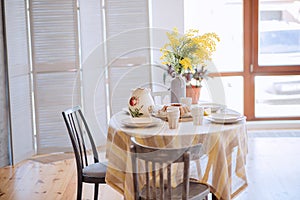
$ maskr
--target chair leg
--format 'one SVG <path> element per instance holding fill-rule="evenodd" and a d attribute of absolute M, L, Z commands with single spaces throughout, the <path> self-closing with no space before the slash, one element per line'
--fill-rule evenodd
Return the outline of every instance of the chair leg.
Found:
<path fill-rule="evenodd" d="M 94 200 L 97 200 L 98 198 L 98 196 L 99 184 L 95 184 L 94 191 Z"/>
<path fill-rule="evenodd" d="M 80 181 L 78 181 L 77 186 L 77 200 L 81 200 L 82 198 L 82 187 L 83 183 Z"/>
<path fill-rule="evenodd" d="M 216 196 L 212 193 L 211 192 L 212 196 L 212 200 L 218 200 Z"/>

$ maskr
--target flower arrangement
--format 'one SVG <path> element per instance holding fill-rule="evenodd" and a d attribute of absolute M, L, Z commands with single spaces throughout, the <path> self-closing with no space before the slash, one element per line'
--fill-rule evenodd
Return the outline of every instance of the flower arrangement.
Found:
<path fill-rule="evenodd" d="M 206 62 L 211 60 L 212 53 L 216 51 L 216 45 L 220 40 L 216 33 L 207 33 L 200 35 L 198 30 L 190 29 L 186 34 L 180 35 L 176 27 L 172 32 L 167 32 L 167 36 L 169 40 L 161 49 L 162 55 L 160 60 L 163 60 L 163 64 L 168 66 L 168 73 L 173 76 L 176 74 L 182 74 L 186 79 L 187 83 L 192 85 L 201 86 L 201 82 L 208 74 L 206 67 L 207 66 Z"/>

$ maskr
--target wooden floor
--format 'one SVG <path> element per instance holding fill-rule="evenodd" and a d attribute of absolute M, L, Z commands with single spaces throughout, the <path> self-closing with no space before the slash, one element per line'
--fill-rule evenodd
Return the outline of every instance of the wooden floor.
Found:
<path fill-rule="evenodd" d="M 247 159 L 247 167 L 248 185 L 247 189 L 238 196 L 235 200 L 272 200 L 295 199 L 300 199 L 300 134 L 295 136 L 287 137 L 283 134 L 274 137 L 271 135 L 255 136 L 249 132 L 249 153 Z M 15 200 L 32 200 L 75 199 L 76 193 L 76 172 L 74 159 L 67 156 L 59 161 L 52 160 L 48 157 L 38 157 L 31 160 L 24 161 L 13 167 L 0 168 L 0 200 L 10 199 Z M 100 200 L 123 200 L 122 196 L 106 185 L 100 186 Z M 85 183 L 84 188 L 83 199 L 92 199 L 93 195 L 93 186 Z M 102 158 L 105 158 L 103 153 Z"/>

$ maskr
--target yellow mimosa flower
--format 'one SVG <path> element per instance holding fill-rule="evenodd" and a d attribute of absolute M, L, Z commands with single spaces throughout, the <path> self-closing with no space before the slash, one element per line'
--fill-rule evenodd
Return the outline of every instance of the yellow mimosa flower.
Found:
<path fill-rule="evenodd" d="M 185 34 L 180 34 L 175 26 L 171 32 L 167 32 L 167 35 L 169 42 L 164 45 L 160 50 L 162 52 L 162 56 L 159 58 L 164 62 L 162 63 L 172 67 L 176 73 L 181 74 L 190 73 L 194 74 L 197 73 L 197 78 L 201 77 L 202 79 L 203 74 L 207 72 L 206 68 L 206 62 L 212 59 L 212 53 L 216 51 L 216 44 L 221 40 L 216 33 L 206 33 L 202 35 L 199 34 L 199 30 L 193 29 L 188 30 Z"/>
<path fill-rule="evenodd" d="M 185 70 L 190 69 L 192 69 L 191 60 L 189 58 L 185 58 L 179 61 L 181 62 L 179 62 L 183 67 Z"/>

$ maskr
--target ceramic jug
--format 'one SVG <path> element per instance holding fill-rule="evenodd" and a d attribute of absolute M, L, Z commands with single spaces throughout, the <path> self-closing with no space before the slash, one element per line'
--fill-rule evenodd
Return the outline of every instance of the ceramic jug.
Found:
<path fill-rule="evenodd" d="M 154 102 L 152 97 L 151 94 L 151 89 L 149 88 L 135 88 L 137 89 L 133 89 L 132 92 L 131 96 L 129 99 L 128 105 L 129 111 L 132 117 L 150 117 L 154 106 Z"/>

